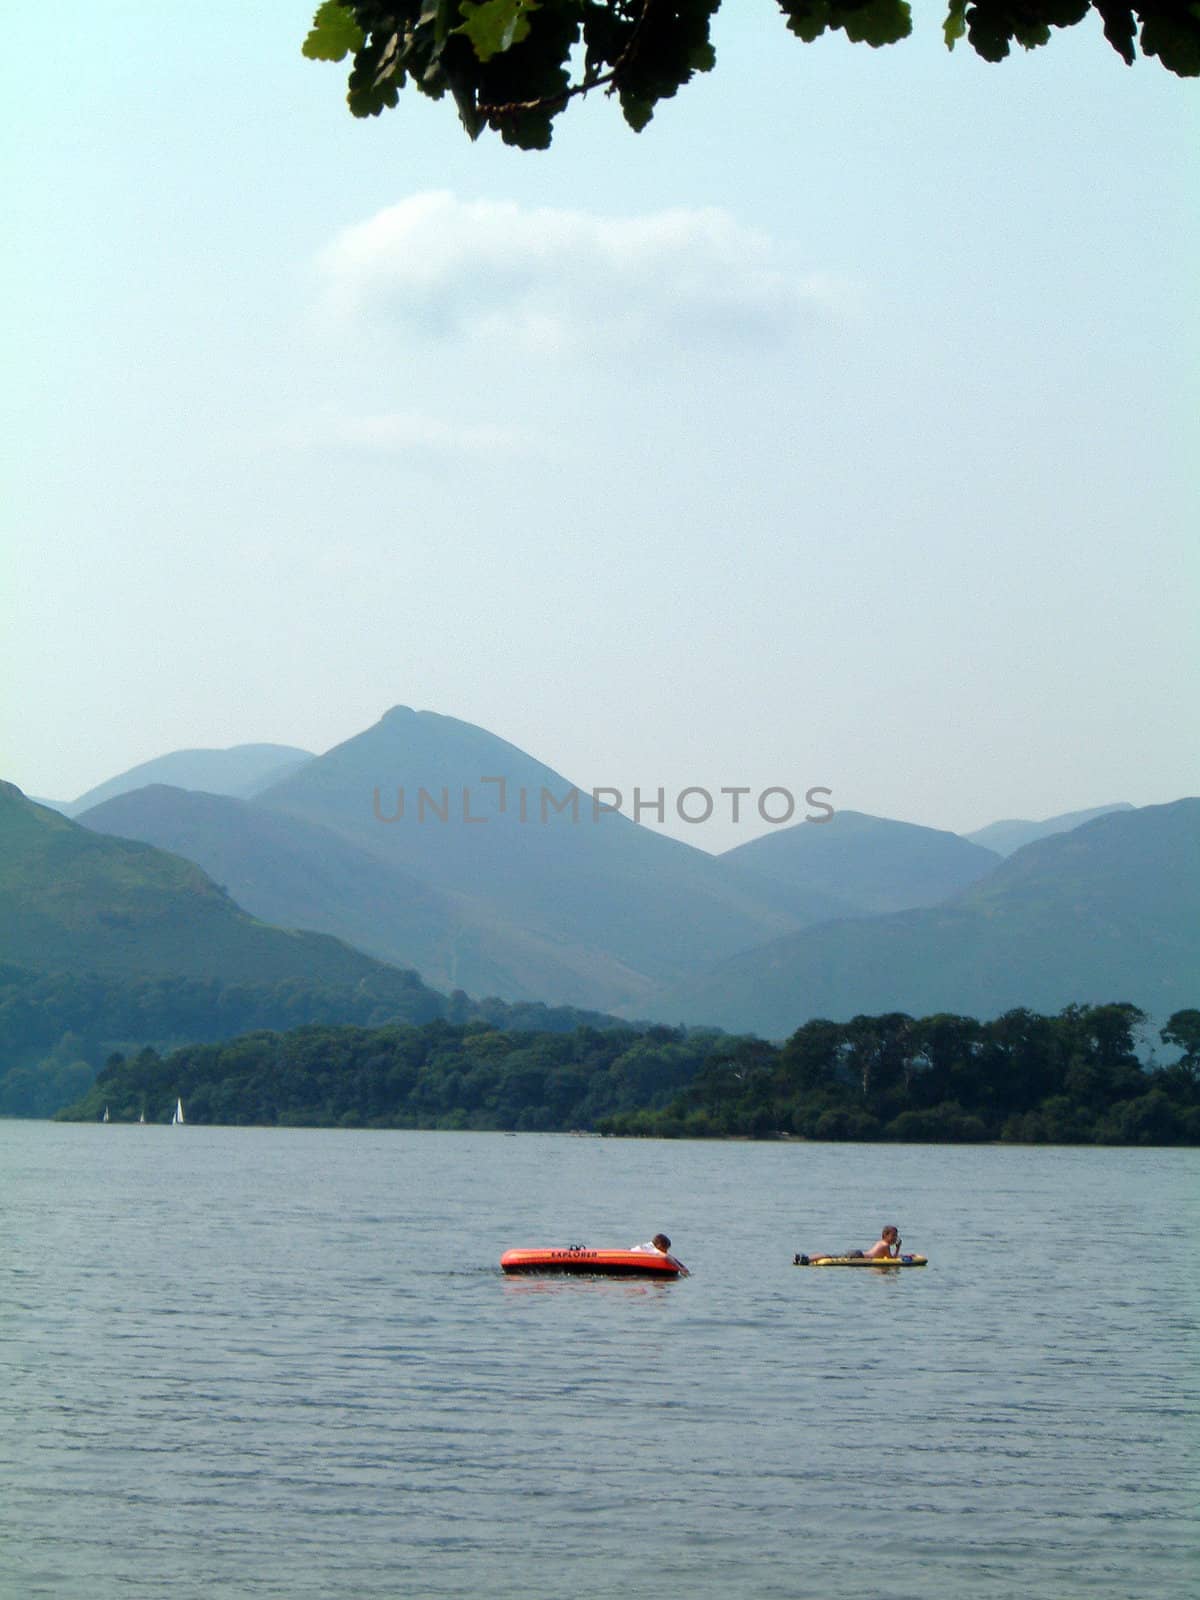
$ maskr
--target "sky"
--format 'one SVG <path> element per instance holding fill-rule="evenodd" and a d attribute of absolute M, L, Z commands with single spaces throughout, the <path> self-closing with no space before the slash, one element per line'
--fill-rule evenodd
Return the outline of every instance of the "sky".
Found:
<path fill-rule="evenodd" d="M 770 4 L 727 0 L 714 34 L 719 62 L 633 135 L 607 98 L 575 103 L 544 153 L 467 140 L 451 107 L 403 95 L 396 111 L 360 122 L 344 108 L 345 68 L 300 57 L 312 7 L 286 0 L 162 7 L 161 0 L 70 0 L 6 18 L 3 287 L 1 774 L 32 794 L 65 801 L 129 766 L 175 749 L 270 741 L 324 751 L 402 703 L 479 723 L 584 785 L 666 792 L 668 831 L 717 851 L 767 830 L 755 814 L 688 827 L 669 812 L 684 787 L 829 788 L 833 805 L 960 831 L 1122 800 L 1148 805 L 1199 792 L 1198 347 L 1198 89 L 1145 60 L 1127 69 L 1094 19 L 996 67 L 941 44 L 940 7 L 917 0 L 914 38 L 890 49 L 793 40 Z"/>

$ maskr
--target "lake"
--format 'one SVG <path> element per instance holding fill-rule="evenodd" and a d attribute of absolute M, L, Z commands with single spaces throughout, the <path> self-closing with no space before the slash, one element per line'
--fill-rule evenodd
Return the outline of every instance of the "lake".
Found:
<path fill-rule="evenodd" d="M 1196 1591 L 1200 1473 L 1200 1151 L 647 1142 L 566 1136 L 59 1125 L 0 1121 L 0 1594 L 5 1600 L 254 1597 L 532 1597 L 551 1600 L 989 1600 L 1191 1596 Z M 504 1279 L 497 1257 L 512 1244 L 629 1244 L 664 1229 L 693 1276 L 675 1283 Z M 930 1267 L 906 1272 L 796 1270 L 793 1251 L 869 1244 L 890 1220 Z"/>

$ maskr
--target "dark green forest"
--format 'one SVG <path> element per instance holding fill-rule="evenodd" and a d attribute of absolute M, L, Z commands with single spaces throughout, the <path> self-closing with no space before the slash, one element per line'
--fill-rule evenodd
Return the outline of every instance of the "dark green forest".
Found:
<path fill-rule="evenodd" d="M 217 977 L 139 976 L 68 972 L 35 973 L 0 962 L 0 1063 L 0 1116 L 48 1117 L 86 1093 L 104 1062 L 114 1054 L 133 1055 L 149 1042 L 160 1054 L 189 1043 L 223 1040 L 266 1029 L 286 1033 L 310 1024 L 354 1024 L 369 1030 L 400 1022 L 414 1026 L 440 1018 L 459 1023 L 473 1020 L 540 1031 L 572 1030 L 581 1024 L 611 1022 L 602 1014 L 532 1002 L 474 1001 L 460 990 L 446 996 L 427 987 L 414 972 L 374 965 L 357 983 L 325 982 L 302 976 L 275 981 L 234 983 Z"/>
<path fill-rule="evenodd" d="M 1146 1017 L 1132 1005 L 1070 1006 L 1052 1017 L 1018 1009 L 990 1022 L 946 1014 L 917 1019 L 901 1014 L 806 1023 L 783 1044 L 681 1028 L 585 1025 L 557 1033 L 442 1018 L 379 1028 L 307 1025 L 285 1033 L 257 1032 L 219 1044 L 191 1045 L 165 1057 L 145 1048 L 129 1059 L 114 1053 L 87 1094 L 59 1116 L 69 1120 L 95 1119 L 165 1121 L 181 1096 L 189 1122 L 293 1126 L 562 1131 L 666 1137 L 970 1142 L 1200 1144 L 1200 1010 L 1178 1011 L 1156 1037 L 1171 1061 L 1146 1061 Z"/>

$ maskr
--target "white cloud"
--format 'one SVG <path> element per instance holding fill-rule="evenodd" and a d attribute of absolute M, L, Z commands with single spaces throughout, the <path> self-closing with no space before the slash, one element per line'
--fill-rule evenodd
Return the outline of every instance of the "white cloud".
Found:
<path fill-rule="evenodd" d="M 318 260 L 330 304 L 342 319 L 389 323 L 406 333 L 432 340 L 498 343 L 533 354 L 600 353 L 654 343 L 657 348 L 776 343 L 817 308 L 832 308 L 845 298 L 844 288 L 825 277 L 802 272 L 791 247 L 715 208 L 671 210 L 636 218 L 609 218 L 581 211 L 525 208 L 513 202 L 464 201 L 445 191 L 415 195 L 338 234 Z"/>

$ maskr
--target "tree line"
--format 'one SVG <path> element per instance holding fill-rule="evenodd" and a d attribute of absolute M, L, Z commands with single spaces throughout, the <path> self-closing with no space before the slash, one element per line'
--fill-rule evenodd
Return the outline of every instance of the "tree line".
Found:
<path fill-rule="evenodd" d="M 1053 1017 L 1018 1008 L 988 1022 L 944 1013 L 917 1020 L 903 1013 L 857 1017 L 844 1024 L 815 1019 L 801 1027 L 778 1049 L 757 1040 L 728 1041 L 714 1050 L 696 1078 L 662 1108 L 610 1118 L 609 1131 L 658 1135 L 766 1137 L 780 1132 L 805 1138 L 939 1142 L 1006 1141 L 1036 1143 L 1200 1144 L 1200 1010 L 1179 1011 L 1159 1033 L 1158 1041 L 1178 1058 L 1160 1065 L 1148 1047 L 1146 1014 L 1130 1004 L 1068 1007 Z"/>
<path fill-rule="evenodd" d="M 106 1060 L 116 1053 L 129 1056 L 148 1044 L 159 1054 L 193 1042 L 214 1042 L 265 1030 L 282 1033 L 312 1024 L 350 1024 L 374 1030 L 398 1022 L 415 1025 L 441 1018 L 460 1024 L 471 1019 L 540 1031 L 571 1030 L 583 1023 L 611 1021 L 602 1014 L 535 1002 L 474 1001 L 460 990 L 446 996 L 427 987 L 413 971 L 387 968 L 351 986 L 299 978 L 256 983 L 174 976 L 125 976 L 72 972 L 37 973 L 0 963 L 0 1116 L 45 1117 L 84 1095 Z"/>
<path fill-rule="evenodd" d="M 898 1013 L 840 1023 L 818 1019 L 804 1024 L 783 1044 L 686 1028 L 581 1025 L 567 1032 L 530 1031 L 489 1021 L 398 1023 L 381 1028 L 306 1026 L 285 1033 L 255 1032 L 220 1044 L 191 1045 L 165 1056 L 147 1047 L 130 1058 L 114 1053 L 87 1094 L 61 1115 L 73 1121 L 101 1117 L 106 1106 L 112 1120 L 166 1121 L 177 1097 L 183 1097 L 189 1122 L 293 1126 L 565 1131 L 668 1137 L 726 1137 L 933 1142 L 1007 1141 L 1041 1143 L 1200 1144 L 1200 1010 L 1178 1011 L 1158 1035 L 1175 1060 L 1144 1060 L 1146 1018 L 1135 1006 L 1070 1006 L 1054 1017 L 1016 1009 L 990 1022 L 946 1014 L 918 1019 Z"/>

